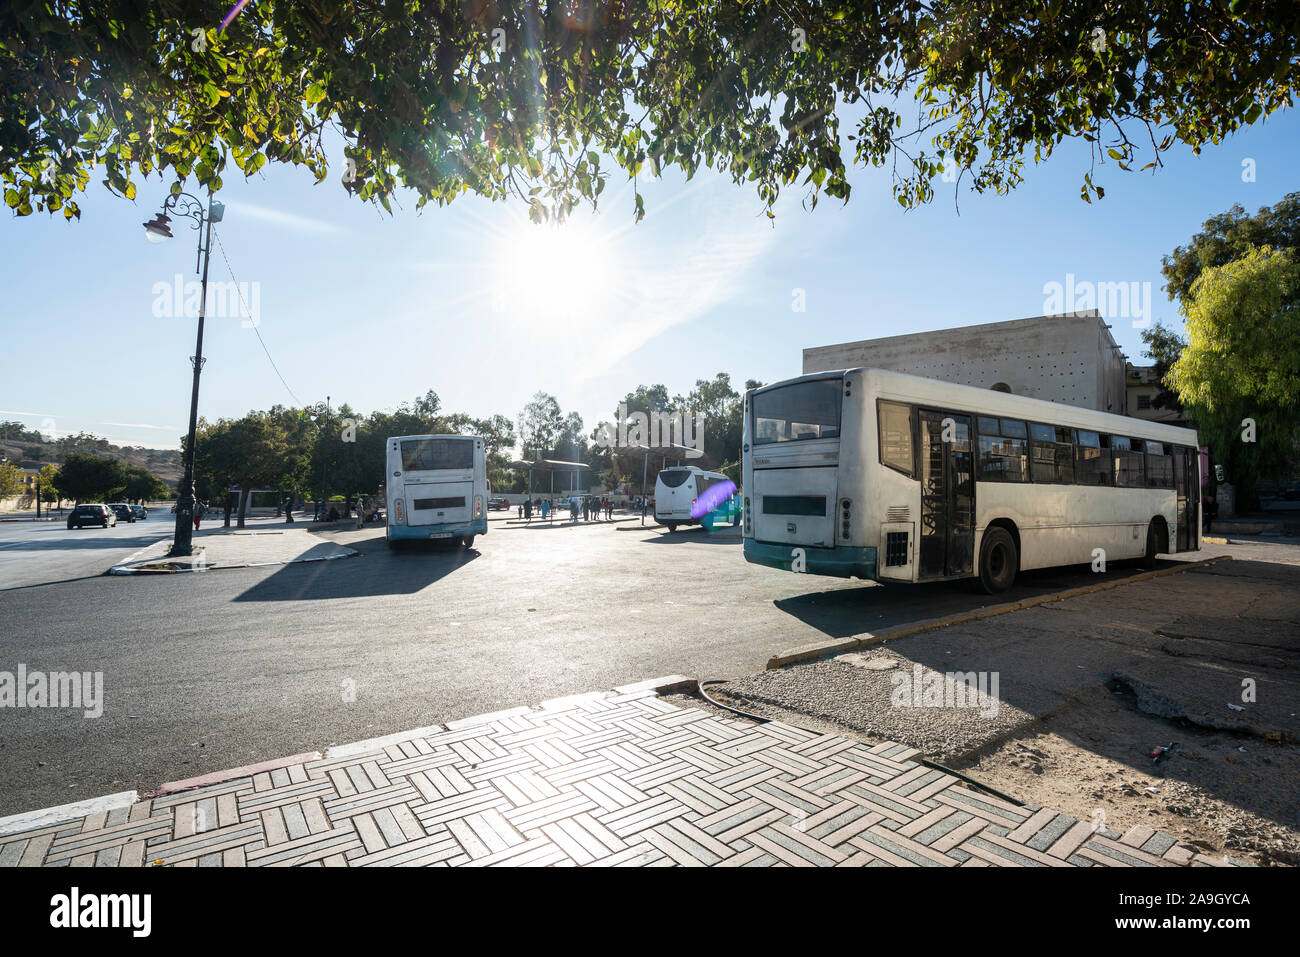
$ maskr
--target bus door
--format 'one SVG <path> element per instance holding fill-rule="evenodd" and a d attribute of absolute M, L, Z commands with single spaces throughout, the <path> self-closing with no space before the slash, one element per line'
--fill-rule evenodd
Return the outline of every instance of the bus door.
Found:
<path fill-rule="evenodd" d="M 918 554 L 918 579 L 941 578 L 969 575 L 973 568 L 975 492 L 971 435 L 972 421 L 967 414 L 919 409 L 919 440 L 921 492 L 921 524 Z"/>
<path fill-rule="evenodd" d="M 1177 503 L 1176 551 L 1196 550 L 1199 546 L 1198 506 L 1199 502 L 1199 464 L 1197 455 L 1192 450 L 1176 445 L 1173 449 L 1173 466 Z"/>

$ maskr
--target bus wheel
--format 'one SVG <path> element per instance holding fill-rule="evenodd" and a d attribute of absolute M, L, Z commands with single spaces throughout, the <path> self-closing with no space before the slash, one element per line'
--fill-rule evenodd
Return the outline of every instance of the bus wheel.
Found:
<path fill-rule="evenodd" d="M 670 533 L 674 533 L 677 529 L 677 522 L 667 522 L 665 524 L 667 528 Z"/>
<path fill-rule="evenodd" d="M 1001 527 L 993 527 L 985 533 L 981 544 L 979 564 L 979 584 L 984 593 L 995 594 L 1007 590 L 1014 582 L 1018 567 L 1018 556 L 1014 540 L 1008 531 Z"/>
<path fill-rule="evenodd" d="M 1145 551 L 1141 560 L 1141 566 L 1146 569 L 1154 569 L 1156 565 L 1156 556 L 1160 550 L 1161 540 L 1154 521 L 1148 527 Z"/>
<path fill-rule="evenodd" d="M 472 535 L 461 537 L 460 542 L 462 548 L 467 549 L 472 548 L 476 537 Z"/>

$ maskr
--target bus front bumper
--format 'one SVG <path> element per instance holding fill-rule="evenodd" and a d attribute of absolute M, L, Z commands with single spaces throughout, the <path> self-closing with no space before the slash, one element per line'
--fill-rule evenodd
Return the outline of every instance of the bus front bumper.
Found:
<path fill-rule="evenodd" d="M 488 530 L 488 523 L 486 517 L 466 523 L 437 525 L 389 525 L 387 529 L 389 538 L 395 540 L 434 540 L 473 535 L 486 535 Z"/>
<path fill-rule="evenodd" d="M 850 578 L 854 577 L 872 580 L 876 579 L 877 561 L 877 549 L 873 547 L 859 547 L 839 546 L 828 548 L 766 544 L 746 537 L 743 544 L 744 556 L 747 561 L 789 571 L 795 570 L 796 551 L 802 551 L 802 569 L 803 573 Z"/>

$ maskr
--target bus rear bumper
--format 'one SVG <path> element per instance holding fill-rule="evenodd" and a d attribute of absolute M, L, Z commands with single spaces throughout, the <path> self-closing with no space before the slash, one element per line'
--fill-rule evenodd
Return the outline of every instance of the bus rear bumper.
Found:
<path fill-rule="evenodd" d="M 859 547 L 839 546 L 828 548 L 766 544 L 746 537 L 742 546 L 746 561 L 788 571 L 794 570 L 796 548 L 803 551 L 803 573 L 875 580 L 877 568 L 877 549 L 873 547 Z"/>
<path fill-rule="evenodd" d="M 393 540 L 426 540 L 442 538 L 453 538 L 471 535 L 486 535 L 488 530 L 488 523 L 486 517 L 466 523 L 439 525 L 390 525 L 387 530 L 389 538 Z"/>

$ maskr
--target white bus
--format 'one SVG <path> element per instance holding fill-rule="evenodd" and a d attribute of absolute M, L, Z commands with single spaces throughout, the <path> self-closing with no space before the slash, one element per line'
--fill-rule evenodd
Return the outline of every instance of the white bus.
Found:
<path fill-rule="evenodd" d="M 458 435 L 413 435 L 388 438 L 386 445 L 387 542 L 391 548 L 403 540 L 448 540 L 466 548 L 472 546 L 476 535 L 486 534 L 488 530 L 486 514 L 488 486 L 484 445 L 482 437 Z"/>
<path fill-rule="evenodd" d="M 1196 431 L 1004 393 L 875 369 L 861 368 L 803 376 L 750 391 L 745 396 L 743 444 L 744 556 L 751 562 L 808 573 L 907 582 L 977 578 L 982 589 L 993 594 L 1011 586 L 1019 570 L 1141 557 L 1149 567 L 1158 553 L 1192 551 L 1200 548 L 1200 468 Z"/>
<path fill-rule="evenodd" d="M 666 526 L 672 533 L 679 525 L 700 524 L 713 514 L 725 509 L 731 496 L 735 493 L 735 485 L 728 477 L 720 473 L 708 472 L 694 466 L 679 466 L 660 470 L 655 483 L 654 516 L 657 523 Z"/>

